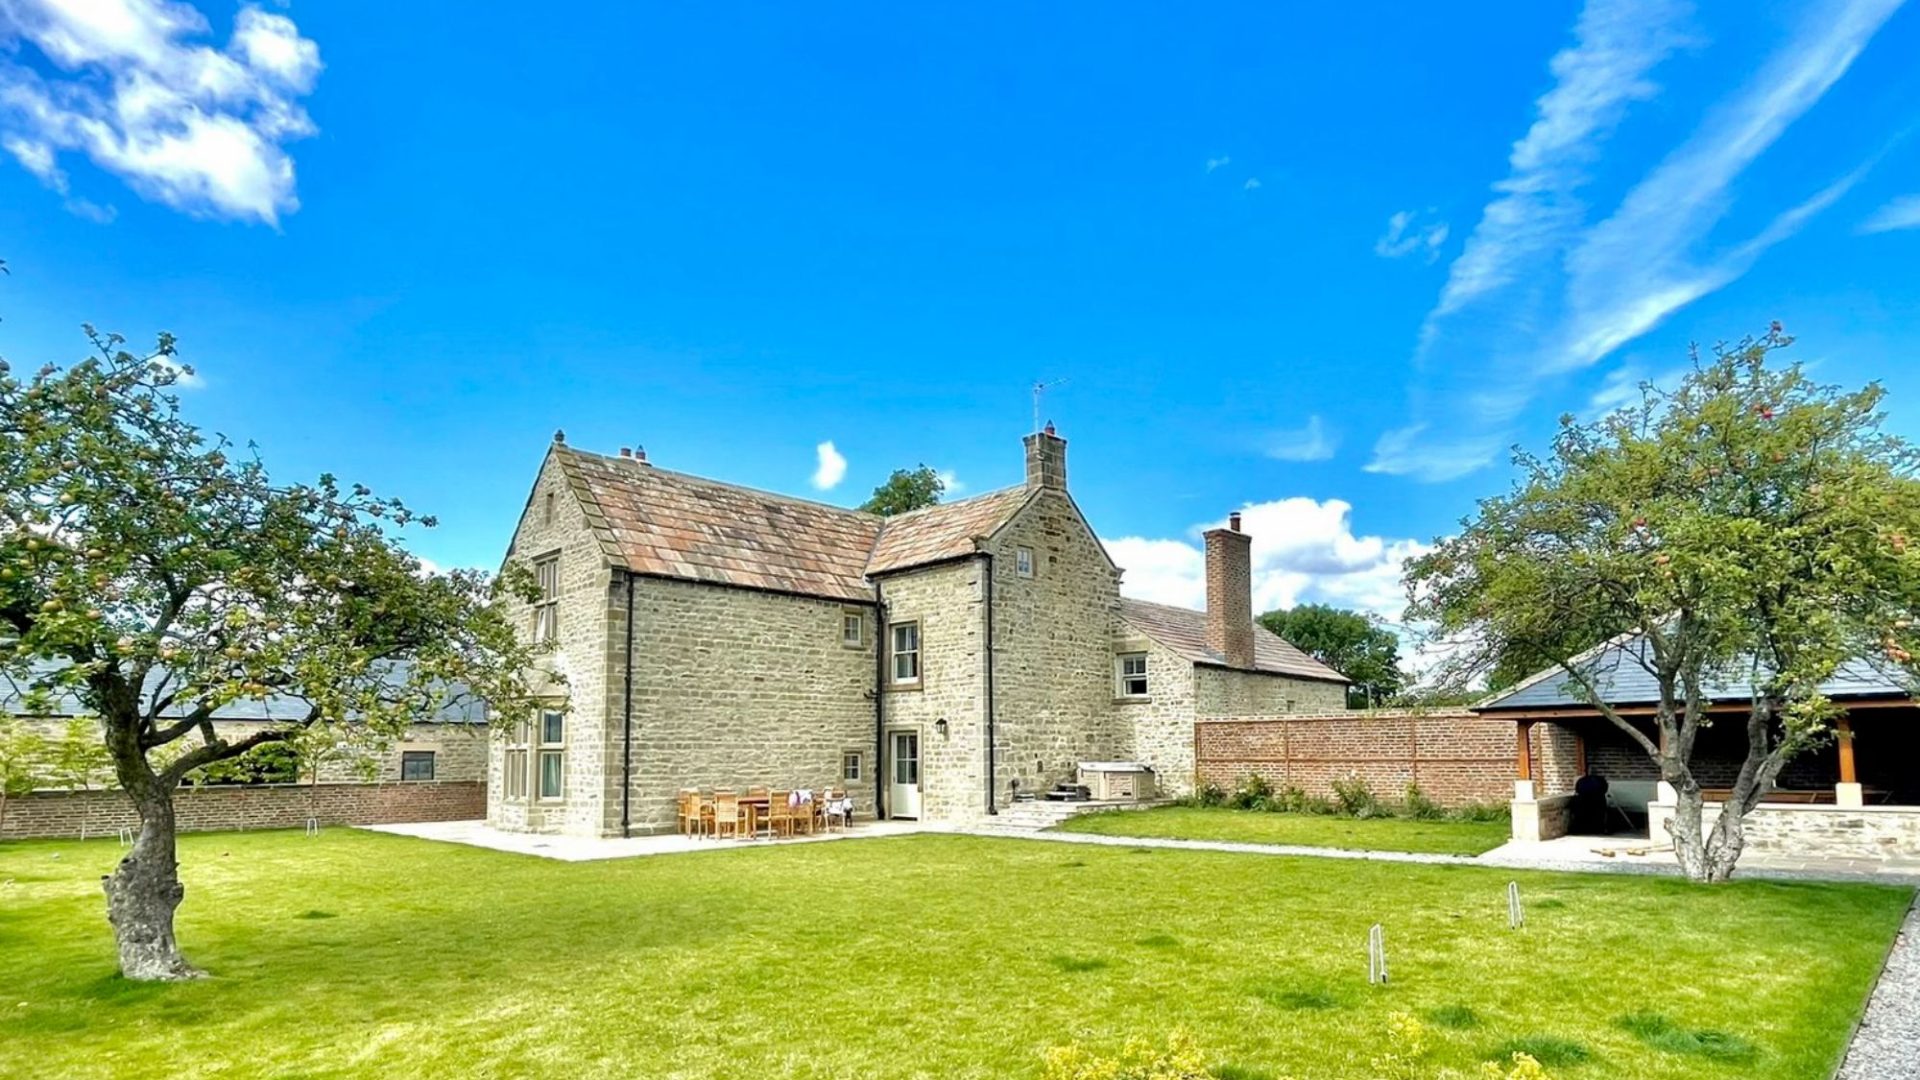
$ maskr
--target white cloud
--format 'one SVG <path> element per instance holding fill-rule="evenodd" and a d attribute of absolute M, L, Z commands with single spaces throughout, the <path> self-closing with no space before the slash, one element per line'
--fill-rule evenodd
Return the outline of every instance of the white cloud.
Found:
<path fill-rule="evenodd" d="M 111 224 L 117 217 L 117 209 L 111 205 L 100 205 L 81 197 L 71 197 L 64 202 L 64 208 L 74 215 L 98 224 Z"/>
<path fill-rule="evenodd" d="M 1338 446 L 1338 437 L 1328 431 L 1321 417 L 1316 414 L 1310 416 L 1305 426 L 1294 430 L 1278 432 L 1270 440 L 1266 450 L 1268 456 L 1279 460 L 1301 462 L 1320 461 L 1333 458 Z"/>
<path fill-rule="evenodd" d="M 1426 262 L 1431 263 L 1437 260 L 1449 234 L 1449 226 L 1443 222 L 1417 223 L 1418 214 L 1413 211 L 1399 211 L 1389 217 L 1386 232 L 1375 241 L 1374 250 L 1377 255 L 1388 258 L 1398 258 L 1417 253 L 1424 254 Z"/>
<path fill-rule="evenodd" d="M 1829 0 L 1755 63 L 1747 80 L 1707 110 L 1698 127 L 1635 183 L 1609 217 L 1589 225 L 1580 194 L 1606 139 L 1632 105 L 1658 92 L 1648 77 L 1656 65 L 1687 43 L 1684 7 L 1669 0 L 1589 0 L 1575 30 L 1575 44 L 1552 61 L 1557 84 L 1539 101 L 1537 120 L 1512 153 L 1510 171 L 1450 270 L 1449 279 L 1422 327 L 1416 353 L 1422 376 L 1410 422 L 1381 437 L 1370 470 L 1432 480 L 1452 480 L 1493 462 L 1510 436 L 1511 424 L 1551 382 L 1600 361 L 1656 327 L 1678 309 L 1739 279 L 1765 254 L 1839 199 L 1865 171 L 1866 165 L 1774 215 L 1756 235 L 1731 245 L 1713 243 L 1739 177 L 1837 82 L 1902 0 Z"/>
<path fill-rule="evenodd" d="M 225 50 L 199 42 L 211 29 L 197 10 L 172 0 L 0 0 L 0 56 L 31 43 L 56 72 L 50 76 L 10 59 L 0 59 L 0 128 L 6 131 L 6 148 L 49 187 L 65 194 L 68 180 L 57 164 L 58 153 L 82 152 L 98 166 L 121 177 L 141 195 L 192 214 L 277 223 L 280 214 L 297 209 L 293 163 L 282 145 L 316 130 L 297 100 L 311 91 L 321 68 L 318 49 L 288 18 L 249 4 L 241 7 Z"/>
<path fill-rule="evenodd" d="M 937 475 L 943 485 L 943 492 L 945 496 L 953 496 L 958 495 L 965 491 L 967 486 L 957 475 L 953 470 L 941 470 Z"/>
<path fill-rule="evenodd" d="M 1534 123 L 1510 151 L 1508 176 L 1493 187 L 1500 196 L 1486 206 L 1460 257 L 1454 261 L 1439 301 L 1429 318 L 1429 334 L 1434 321 L 1464 307 L 1471 300 L 1513 281 L 1527 257 L 1557 246 L 1558 238 L 1579 222 L 1583 208 L 1571 195 L 1588 182 L 1587 167 L 1598 158 L 1601 145 L 1622 120 L 1631 104 L 1654 97 L 1659 89 L 1649 78 L 1652 69 L 1688 41 L 1683 26 L 1689 8 L 1678 0 L 1589 0 L 1576 23 L 1574 44 L 1556 54 L 1548 64 L 1556 84 L 1536 102 Z"/>
<path fill-rule="evenodd" d="M 1385 431 L 1376 443 L 1373 458 L 1362 470 L 1371 473 L 1406 476 L 1426 482 L 1444 482 L 1460 478 L 1479 470 L 1496 459 L 1504 448 L 1501 438 L 1483 433 L 1435 439 L 1427 438 L 1429 426 L 1423 422 Z"/>
<path fill-rule="evenodd" d="M 816 448 L 817 464 L 811 480 L 813 486 L 821 491 L 829 490 L 837 486 L 844 478 L 847 468 L 847 461 L 837 450 L 831 440 L 819 443 Z"/>
<path fill-rule="evenodd" d="M 1401 580 L 1403 562 L 1430 549 L 1419 541 L 1353 534 L 1350 503 L 1297 497 L 1249 505 L 1242 510 L 1243 527 L 1250 535 L 1255 612 L 1291 607 L 1302 602 L 1320 602 L 1372 613 L 1397 623 L 1406 601 Z M 1203 546 L 1191 540 L 1124 537 L 1106 543 L 1115 561 L 1126 570 L 1121 591 L 1130 597 L 1198 609 L 1205 604 L 1205 562 Z M 1195 526 L 1194 533 L 1221 523 Z"/>
<path fill-rule="evenodd" d="M 1210 174 L 1220 168 L 1230 164 L 1232 160 L 1230 156 L 1222 156 L 1217 158 L 1209 158 L 1205 163 L 1206 172 Z"/>
<path fill-rule="evenodd" d="M 1859 226 L 1858 232 L 1866 234 L 1908 229 L 1920 228 L 1920 193 L 1896 198 L 1885 204 Z"/>
<path fill-rule="evenodd" d="M 1847 177 L 1779 216 L 1761 234 L 1702 266 L 1691 253 L 1731 206 L 1730 187 L 1734 180 L 1837 82 L 1902 0 L 1845 0 L 1816 15 L 1803 32 L 1765 62 L 1751 81 L 1714 111 L 1701 128 L 1629 192 L 1613 216 L 1590 229 L 1568 256 L 1569 334 L 1560 335 L 1569 344 L 1549 357 L 1548 371 L 1588 366 L 1649 330 L 1674 311 L 1740 277 L 1767 248 L 1793 234 L 1805 221 L 1841 196 L 1858 176 Z"/>
<path fill-rule="evenodd" d="M 181 389 L 198 389 L 205 386 L 204 378 L 189 367 L 169 357 L 157 357 L 152 360 L 153 365 L 173 373 L 175 378 L 173 385 Z"/>
<path fill-rule="evenodd" d="M 1262 187 L 1261 181 L 1257 178 L 1250 177 L 1243 183 L 1243 190 L 1249 191 L 1256 190 Z"/>

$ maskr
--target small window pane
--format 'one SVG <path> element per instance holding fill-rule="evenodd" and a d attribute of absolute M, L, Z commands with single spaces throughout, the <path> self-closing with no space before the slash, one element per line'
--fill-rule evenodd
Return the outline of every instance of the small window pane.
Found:
<path fill-rule="evenodd" d="M 858 646 L 864 643 L 864 618 L 858 614 L 845 614 L 843 618 L 843 643 L 850 646 Z"/>
<path fill-rule="evenodd" d="M 1019 576 L 1031 577 L 1033 573 L 1033 553 L 1030 548 L 1020 547 L 1016 549 L 1016 569 Z"/>
<path fill-rule="evenodd" d="M 1148 692 L 1147 667 L 1147 654 L 1124 654 L 1118 657 L 1119 689 L 1122 696 L 1146 696 Z"/>
<path fill-rule="evenodd" d="M 539 758 L 540 768 L 540 779 L 539 794 L 541 798 L 560 798 L 562 793 L 563 765 L 563 756 L 560 752 L 550 751 L 542 751 Z"/>
<path fill-rule="evenodd" d="M 429 781 L 434 779 L 435 755 L 432 751 L 406 751 L 402 753 L 401 768 L 401 779 L 409 781 L 417 780 Z"/>
<path fill-rule="evenodd" d="M 542 744 L 559 744 L 564 742 L 564 717 L 562 713 L 549 711 L 542 714 L 541 740 Z"/>
<path fill-rule="evenodd" d="M 862 765 L 862 756 L 856 752 L 843 755 L 843 780 L 849 782 L 856 782 L 861 779 Z"/>

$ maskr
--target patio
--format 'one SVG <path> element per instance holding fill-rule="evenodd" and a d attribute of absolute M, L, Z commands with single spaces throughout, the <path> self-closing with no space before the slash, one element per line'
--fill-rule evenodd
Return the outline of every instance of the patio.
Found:
<path fill-rule="evenodd" d="M 520 832 L 493 828 L 480 819 L 365 826 L 366 830 L 570 862 L 583 862 L 714 850 L 718 848 L 804 844 L 911 834 L 931 830 L 913 821 L 862 821 L 840 831 L 777 838 L 734 841 L 669 834 L 628 837 L 595 838 Z"/>

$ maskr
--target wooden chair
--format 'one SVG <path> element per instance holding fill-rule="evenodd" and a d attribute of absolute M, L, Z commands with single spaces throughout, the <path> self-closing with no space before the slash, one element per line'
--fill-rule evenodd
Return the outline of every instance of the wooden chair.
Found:
<path fill-rule="evenodd" d="M 796 810 L 788 804 L 792 793 L 788 791 L 775 789 L 769 792 L 769 810 L 767 824 L 769 836 L 792 835 Z"/>
<path fill-rule="evenodd" d="M 711 805 L 711 835 L 718 837 L 724 835 L 738 837 L 742 807 L 737 793 L 730 790 L 716 790 Z"/>
<path fill-rule="evenodd" d="M 702 801 L 698 789 L 688 788 L 680 790 L 678 806 L 678 821 L 682 834 L 686 836 L 699 836 L 704 830 L 704 819 Z"/>

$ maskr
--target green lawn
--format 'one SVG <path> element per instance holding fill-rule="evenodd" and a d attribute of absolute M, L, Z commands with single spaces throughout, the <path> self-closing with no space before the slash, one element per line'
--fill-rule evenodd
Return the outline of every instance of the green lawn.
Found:
<path fill-rule="evenodd" d="M 1037 1077 L 1044 1048 L 1072 1040 L 1108 1051 L 1128 1037 L 1189 1028 L 1224 1077 L 1365 1077 L 1395 1011 L 1430 1018 L 1433 1067 L 1477 1068 L 1478 1060 L 1528 1046 L 1553 1060 L 1555 1077 L 1822 1077 L 1835 1059 L 1910 895 L 1890 888 L 1749 882 L 1708 889 L 1662 879 L 1068 845 L 940 834 L 778 847 L 724 846 L 690 855 L 572 864 L 337 829 L 308 840 L 297 833 L 201 834 L 182 842 L 188 894 L 179 925 L 186 950 L 216 977 L 186 985 L 128 985 L 114 976 L 98 881 L 118 854 L 114 842 L 0 844 L 0 1076 L 329 1076 L 888 1077 Z M 1368 987 L 1362 946 L 1373 921 L 1385 923 L 1394 982 Z M 1507 929 L 1505 884 L 1519 880 L 1531 919 L 1522 933 Z"/>
<path fill-rule="evenodd" d="M 1165 807 L 1148 810 L 1110 811 L 1077 816 L 1057 827 L 1061 831 L 1130 837 L 1187 839 L 1338 848 L 1358 850 L 1477 855 L 1506 843 L 1511 829 L 1509 821 L 1427 821 L 1393 818 L 1360 819 L 1327 815 L 1189 807 Z"/>

